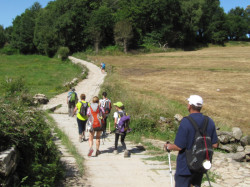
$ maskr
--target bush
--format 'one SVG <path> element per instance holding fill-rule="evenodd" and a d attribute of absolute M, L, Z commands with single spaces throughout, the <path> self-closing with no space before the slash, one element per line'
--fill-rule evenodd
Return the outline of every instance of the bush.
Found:
<path fill-rule="evenodd" d="M 29 95 L 27 90 L 24 91 L 25 86 L 23 82 L 21 87 L 17 86 L 16 81 L 5 83 L 12 94 L 10 95 L 6 95 L 0 99 L 0 130 L 1 128 L 0 137 L 0 152 L 12 146 L 16 146 L 20 156 L 19 163 L 16 170 L 23 186 L 55 186 L 55 183 L 62 174 L 62 167 L 60 161 L 60 155 L 58 150 L 52 139 L 50 129 L 46 122 L 45 116 L 43 112 L 31 106 L 32 101 L 32 97 L 27 95 Z M 0 184 L 2 183 L 4 179 L 0 179 Z"/>
<path fill-rule="evenodd" d="M 60 47 L 57 52 L 58 58 L 61 58 L 61 60 L 65 61 L 65 59 L 66 61 L 69 55 L 70 51 L 68 47 Z"/>
<path fill-rule="evenodd" d="M 0 54 L 11 55 L 15 54 L 19 54 L 19 51 L 18 50 L 13 48 L 9 45 L 5 46 L 4 48 L 0 49 Z"/>

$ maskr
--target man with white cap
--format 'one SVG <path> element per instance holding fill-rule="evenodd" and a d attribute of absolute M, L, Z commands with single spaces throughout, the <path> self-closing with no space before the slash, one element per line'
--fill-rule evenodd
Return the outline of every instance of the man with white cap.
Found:
<path fill-rule="evenodd" d="M 195 130 L 192 124 L 187 118 L 183 118 L 178 129 L 175 140 L 174 144 L 167 143 L 163 146 L 168 150 L 180 151 L 177 158 L 177 164 L 175 176 L 175 187 L 190 187 L 191 184 L 196 187 L 200 187 L 203 175 L 203 173 L 195 173 L 190 171 L 187 164 L 187 160 L 185 150 L 190 150 L 194 142 L 195 136 Z M 197 95 L 192 95 L 187 99 L 188 103 L 188 107 L 187 108 L 190 114 L 189 116 L 196 122 L 199 128 L 203 125 L 204 115 L 200 112 L 202 108 L 203 104 L 203 98 Z M 208 117 L 208 124 L 206 132 L 209 137 L 211 137 L 212 147 L 215 148 L 218 146 L 218 137 L 217 137 L 215 125 L 212 119 Z"/>

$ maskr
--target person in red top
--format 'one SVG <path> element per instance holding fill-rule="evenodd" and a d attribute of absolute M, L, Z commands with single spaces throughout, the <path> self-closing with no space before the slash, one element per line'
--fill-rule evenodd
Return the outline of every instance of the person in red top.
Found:
<path fill-rule="evenodd" d="M 95 133 L 96 135 L 96 156 L 97 156 L 102 153 L 99 151 L 100 143 L 100 137 L 103 130 L 103 121 L 104 113 L 103 109 L 99 106 L 99 99 L 96 95 L 93 99 L 91 104 L 87 111 L 87 114 L 89 118 L 89 121 L 92 127 L 89 130 L 90 131 L 89 136 L 89 147 L 90 147 L 88 155 L 90 157 L 92 154 L 94 150 L 93 149 L 93 140 Z M 101 127 L 96 130 L 93 128 L 94 126 L 93 121 L 95 121 L 96 120 L 100 120 L 100 123 Z M 100 119 L 92 119 L 96 117 L 97 116 Z M 96 115 L 96 113 L 97 111 L 98 115 Z"/>

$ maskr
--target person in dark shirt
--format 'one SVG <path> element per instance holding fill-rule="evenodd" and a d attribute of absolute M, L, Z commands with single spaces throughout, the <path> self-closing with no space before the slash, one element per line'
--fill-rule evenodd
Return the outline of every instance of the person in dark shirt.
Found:
<path fill-rule="evenodd" d="M 195 136 L 195 129 L 187 118 L 183 118 L 178 129 L 175 140 L 174 144 L 167 143 L 163 146 L 168 150 L 179 151 L 177 158 L 177 163 L 175 177 L 175 187 L 190 187 L 191 184 L 196 187 L 200 187 L 203 175 L 203 173 L 193 173 L 189 170 L 186 159 L 185 150 L 190 150 L 194 142 Z M 200 96 L 196 95 L 191 95 L 188 99 L 188 107 L 187 107 L 191 117 L 193 118 L 200 128 L 201 128 L 204 119 L 204 115 L 200 112 L 203 104 L 203 100 Z M 214 122 L 211 118 L 209 118 L 207 130 L 207 133 L 211 138 L 213 148 L 218 148 L 218 139 Z"/>

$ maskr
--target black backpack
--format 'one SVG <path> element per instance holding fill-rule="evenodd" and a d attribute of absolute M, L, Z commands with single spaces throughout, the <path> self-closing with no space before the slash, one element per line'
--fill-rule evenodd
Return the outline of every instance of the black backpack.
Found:
<path fill-rule="evenodd" d="M 191 150 L 185 150 L 187 160 L 187 164 L 191 172 L 193 172 L 206 173 L 207 171 L 208 170 L 203 167 L 203 162 L 207 160 L 211 162 L 209 163 L 212 163 L 213 149 L 211 139 L 211 137 L 207 136 L 206 131 L 208 124 L 209 119 L 207 116 L 203 116 L 205 117 L 202 125 L 202 129 L 199 129 L 197 123 L 189 116 L 185 117 L 190 121 L 194 128 L 196 132 L 195 133 L 195 139 L 193 144 Z"/>
<path fill-rule="evenodd" d="M 87 115 L 88 103 L 88 102 L 85 103 L 81 102 L 82 104 L 80 108 L 80 112 L 79 112 L 82 117 Z"/>

